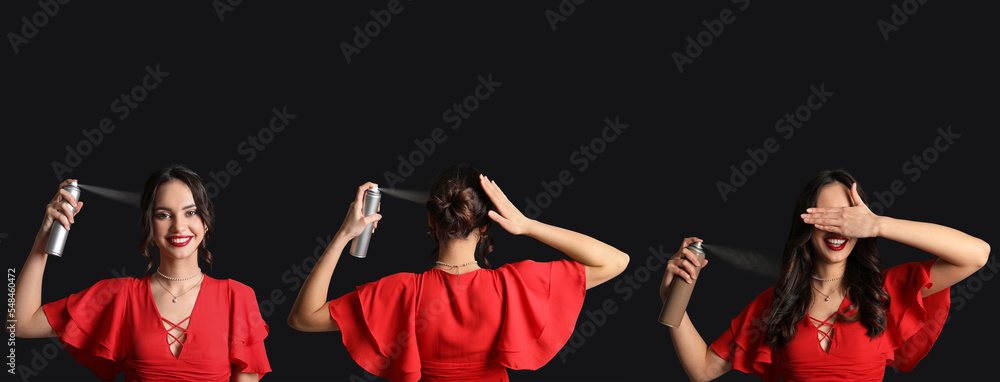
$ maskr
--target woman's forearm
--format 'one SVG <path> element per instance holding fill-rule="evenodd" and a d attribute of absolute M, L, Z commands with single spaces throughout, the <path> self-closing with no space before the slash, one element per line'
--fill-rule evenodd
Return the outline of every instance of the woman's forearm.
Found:
<path fill-rule="evenodd" d="M 986 264 L 991 250 L 989 244 L 984 241 L 949 227 L 936 224 L 883 217 L 879 217 L 877 224 L 879 236 L 931 253 L 939 258 L 930 269 L 930 275 L 931 287 L 922 289 L 922 295 L 929 296 L 941 291 L 961 281 L 981 268 Z"/>
<path fill-rule="evenodd" d="M 731 369 L 731 365 L 711 350 L 691 322 L 687 313 L 685 312 L 680 324 L 675 327 L 670 328 L 670 335 L 677 355 L 686 373 L 692 381 L 707 381 L 717 378 Z"/>
<path fill-rule="evenodd" d="M 235 365 L 231 374 L 230 382 L 256 382 L 260 380 L 257 373 L 245 373 L 236 371 L 237 367 Z"/>
<path fill-rule="evenodd" d="M 332 277 L 344 248 L 351 239 L 346 235 L 339 231 L 320 257 L 301 287 L 299 294 L 292 307 L 288 320 L 288 324 L 295 329 L 303 331 L 330 331 L 339 329 L 327 310 L 328 298 L 327 293 Z"/>
<path fill-rule="evenodd" d="M 879 236 L 914 247 L 932 254 L 947 262 L 957 266 L 978 269 L 985 265 L 988 260 L 990 246 L 982 240 L 952 228 L 936 224 L 884 217 L 879 217 Z"/>
<path fill-rule="evenodd" d="M 16 336 L 28 338 L 51 337 L 56 335 L 49 324 L 42 308 L 42 287 L 43 275 L 48 256 L 44 251 L 44 242 L 37 239 L 18 276 L 15 287 L 14 306 L 14 320 L 16 320 Z"/>
<path fill-rule="evenodd" d="M 628 255 L 609 245 L 586 235 L 577 232 L 535 221 L 533 221 L 527 225 L 525 234 L 564 253 L 574 260 L 588 267 L 587 282 L 588 289 L 612 278 L 624 271 L 629 261 Z"/>

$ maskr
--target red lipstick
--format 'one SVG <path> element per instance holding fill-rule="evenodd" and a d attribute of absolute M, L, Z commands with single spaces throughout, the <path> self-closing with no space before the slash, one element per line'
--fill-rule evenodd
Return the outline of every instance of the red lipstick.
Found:
<path fill-rule="evenodd" d="M 835 251 L 839 251 L 845 248 L 848 241 L 847 237 L 837 236 L 829 236 L 824 238 L 824 242 L 831 250 Z"/>
<path fill-rule="evenodd" d="M 176 247 L 183 247 L 190 243 L 193 236 L 187 236 L 177 235 L 168 237 L 168 242 L 172 245 Z"/>

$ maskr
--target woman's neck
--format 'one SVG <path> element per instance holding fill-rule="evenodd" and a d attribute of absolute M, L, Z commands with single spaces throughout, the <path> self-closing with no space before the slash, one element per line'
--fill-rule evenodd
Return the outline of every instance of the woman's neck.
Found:
<path fill-rule="evenodd" d="M 846 262 L 839 263 L 818 263 L 814 265 L 811 277 L 826 280 L 835 280 L 840 281 L 845 274 L 846 270 Z"/>
<path fill-rule="evenodd" d="M 200 273 L 200 269 L 198 266 L 197 257 L 193 257 L 188 259 L 183 259 L 179 260 L 170 258 L 161 257 L 160 265 L 157 269 L 157 272 L 168 277 L 180 279 L 187 278 Z"/>
<path fill-rule="evenodd" d="M 472 262 L 472 264 L 461 267 L 460 271 L 464 273 L 471 270 L 479 269 L 479 265 L 475 263 L 475 249 L 478 242 L 478 236 L 473 233 L 462 239 L 453 239 L 440 243 L 438 257 L 438 261 L 450 265 L 462 265 Z M 449 271 L 455 271 L 451 267 L 444 265 L 436 264 L 435 267 Z"/>

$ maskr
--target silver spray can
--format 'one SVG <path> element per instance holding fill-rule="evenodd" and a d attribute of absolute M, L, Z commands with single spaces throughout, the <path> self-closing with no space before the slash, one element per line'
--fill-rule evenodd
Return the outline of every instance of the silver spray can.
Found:
<path fill-rule="evenodd" d="M 68 236 L 68 232 L 58 220 L 55 221 L 51 230 L 49 239 L 45 249 L 45 253 L 61 257 Z M 76 181 L 69 184 L 63 188 L 71 193 L 75 200 L 79 201 L 80 193 L 80 189 Z M 75 206 L 70 206 L 71 211 L 75 214 Z M 63 200 L 62 202 L 69 204 L 69 201 Z"/>
<path fill-rule="evenodd" d="M 374 224 L 373 222 L 365 227 L 364 231 L 357 237 L 352 240 L 352 244 L 350 250 L 350 254 L 358 258 L 366 258 L 367 252 Z M 366 192 L 364 202 L 363 213 L 366 217 L 377 213 L 381 195 L 377 186 L 373 186 Z"/>

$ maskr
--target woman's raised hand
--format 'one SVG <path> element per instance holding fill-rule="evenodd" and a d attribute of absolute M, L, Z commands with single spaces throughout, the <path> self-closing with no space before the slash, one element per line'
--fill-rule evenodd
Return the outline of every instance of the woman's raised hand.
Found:
<path fill-rule="evenodd" d="M 57 194 L 50 200 L 46 207 L 41 228 L 39 234 L 46 237 L 51 231 L 53 225 L 58 221 L 65 229 L 69 230 L 71 224 L 75 222 L 74 218 L 76 214 L 80 213 L 83 207 L 83 203 L 76 200 L 70 192 L 64 189 L 68 184 L 78 181 L 75 179 L 68 179 L 60 183 Z M 73 210 L 71 206 L 75 206 L 75 213 Z"/>
<path fill-rule="evenodd" d="M 481 174 L 479 176 L 481 184 L 487 195 L 493 203 L 495 210 L 488 211 L 488 216 L 508 232 L 515 235 L 521 235 L 527 233 L 529 227 L 533 220 L 526 217 L 518 210 L 494 181 L 489 180 L 486 176 Z"/>
<path fill-rule="evenodd" d="M 813 224 L 815 228 L 825 231 L 857 238 L 874 237 L 879 236 L 878 227 L 879 216 L 873 213 L 862 201 L 857 189 L 857 183 L 853 183 L 850 190 L 852 203 L 851 207 L 809 208 L 800 216 L 806 224 Z"/>
<path fill-rule="evenodd" d="M 686 282 L 690 283 L 695 279 L 698 255 L 687 247 L 696 242 L 701 242 L 702 240 L 696 237 L 689 237 L 684 239 L 677 253 L 673 255 L 667 264 L 666 270 L 659 289 L 661 300 L 665 300 L 671 283 L 674 277 L 679 277 Z M 708 260 L 703 258 L 702 267 L 707 265 Z"/>
<path fill-rule="evenodd" d="M 381 219 L 382 215 L 378 213 L 368 216 L 364 216 L 363 208 L 366 191 L 377 184 L 368 182 L 358 187 L 355 200 L 350 205 L 346 216 L 338 232 L 350 238 L 354 238 L 360 235 L 368 225 L 374 223 L 373 230 L 377 227 L 377 222 Z"/>

